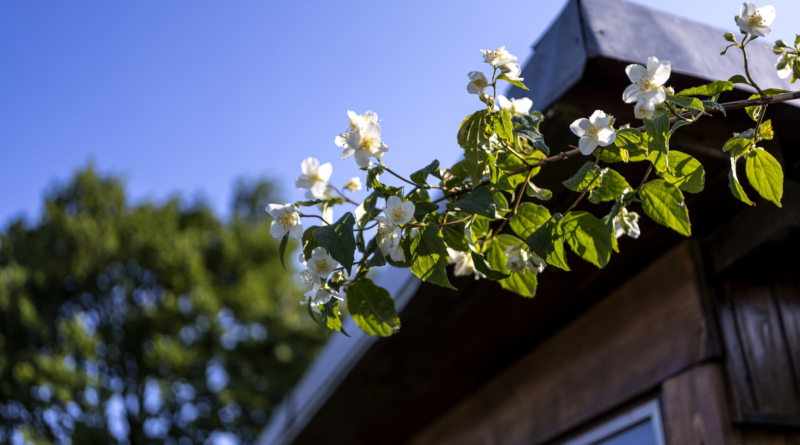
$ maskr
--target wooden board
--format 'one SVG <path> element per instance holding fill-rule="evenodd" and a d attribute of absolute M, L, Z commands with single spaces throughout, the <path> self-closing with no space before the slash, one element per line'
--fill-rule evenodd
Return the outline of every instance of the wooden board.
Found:
<path fill-rule="evenodd" d="M 701 297 L 697 282 L 697 269 L 692 257 L 689 241 L 685 241 L 660 258 L 592 308 L 456 406 L 410 441 L 414 445 L 435 444 L 540 444 L 567 432 L 647 392 L 658 388 L 663 380 L 710 357 L 707 327 L 702 310 Z"/>

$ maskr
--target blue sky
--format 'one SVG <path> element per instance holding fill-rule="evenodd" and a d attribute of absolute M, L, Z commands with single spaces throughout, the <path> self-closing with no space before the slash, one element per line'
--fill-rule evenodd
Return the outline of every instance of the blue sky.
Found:
<path fill-rule="evenodd" d="M 272 2 L 249 0 L 230 2 L 188 0 L 117 2 L 94 0 L 61 3 L 32 0 L 0 3 L 0 48 L 4 68 L 0 73 L 0 161 L 0 227 L 19 214 L 32 218 L 40 216 L 42 195 L 54 181 L 66 181 L 72 172 L 92 161 L 101 171 L 123 174 L 132 200 L 164 199 L 178 192 L 188 197 L 204 195 L 222 217 L 227 215 L 235 178 L 265 176 L 278 180 L 288 201 L 304 196 L 292 186 L 303 158 L 312 156 L 334 164 L 332 183 L 341 186 L 347 178 L 360 174 L 352 158 L 342 161 L 333 137 L 347 127 L 346 111 L 376 111 L 382 120 L 382 137 L 391 148 L 384 161 L 394 170 L 408 174 L 427 164 L 434 156 L 449 166 L 460 154 L 454 137 L 461 119 L 482 105 L 465 91 L 467 71 L 486 70 L 478 50 L 504 45 L 524 63 L 530 55 L 530 47 L 564 5 L 565 0 L 484 2 L 473 1 L 443 2 L 409 0 L 401 2 Z M 734 31 L 733 18 L 738 12 L 740 1 L 641 0 L 643 4 Z M 799 31 L 800 1 L 772 0 L 778 14 L 772 37 L 790 39 Z"/>

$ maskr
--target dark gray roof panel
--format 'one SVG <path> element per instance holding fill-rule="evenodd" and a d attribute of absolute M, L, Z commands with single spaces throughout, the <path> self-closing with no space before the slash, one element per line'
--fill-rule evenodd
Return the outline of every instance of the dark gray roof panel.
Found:
<path fill-rule="evenodd" d="M 534 101 L 534 108 L 542 110 L 548 107 L 568 89 L 580 80 L 587 58 L 603 57 L 627 62 L 644 64 L 651 55 L 671 62 L 674 72 L 693 76 L 705 80 L 726 80 L 735 74 L 744 74 L 741 51 L 732 48 L 725 57 L 718 54 L 729 44 L 723 39 L 724 30 L 621 0 L 570 0 L 540 41 L 534 45 L 534 53 L 523 72 L 529 93 L 515 87 L 508 92 L 511 97 L 528 96 Z M 769 50 L 774 43 L 761 38 L 747 45 L 752 77 L 763 88 L 776 88 L 794 90 L 788 79 L 780 79 L 774 67 L 778 57 Z M 733 10 L 730 30 L 740 36 L 733 21 Z M 737 84 L 737 88 L 753 91 L 750 87 Z"/>

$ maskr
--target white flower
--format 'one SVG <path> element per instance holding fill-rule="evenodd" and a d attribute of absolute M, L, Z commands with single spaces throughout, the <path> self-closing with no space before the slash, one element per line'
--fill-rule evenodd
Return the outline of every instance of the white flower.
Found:
<path fill-rule="evenodd" d="M 386 216 L 378 216 L 374 219 L 378 222 L 377 242 L 383 256 L 389 255 L 394 261 L 401 262 L 405 262 L 405 256 L 401 246 L 402 236 L 402 229 L 393 224 Z"/>
<path fill-rule="evenodd" d="M 580 152 L 585 155 L 590 155 L 598 145 L 604 147 L 614 143 L 616 136 L 616 132 L 610 127 L 608 118 L 604 112 L 600 110 L 596 110 L 589 119 L 584 118 L 574 121 L 570 126 L 571 131 L 580 138 L 579 145 Z"/>
<path fill-rule="evenodd" d="M 508 261 L 505 267 L 513 273 L 528 273 L 526 272 L 538 273 L 542 272 L 546 266 L 546 262 L 534 253 L 526 251 L 521 245 L 511 245 L 504 252 L 508 260 Z"/>
<path fill-rule="evenodd" d="M 288 232 L 292 238 L 302 239 L 303 230 L 300 218 L 293 205 L 289 204 L 282 205 L 276 204 L 270 204 L 266 207 L 266 211 L 274 218 L 271 224 L 270 232 L 274 238 L 282 238 Z"/>
<path fill-rule="evenodd" d="M 533 104 L 530 98 L 525 97 L 517 99 L 514 98 L 508 99 L 505 96 L 499 95 L 497 97 L 497 101 L 499 108 L 503 108 L 508 109 L 511 115 L 527 115 Z"/>
<path fill-rule="evenodd" d="M 313 305 L 325 304 L 329 302 L 332 297 L 338 300 L 343 300 L 337 292 L 332 289 L 325 287 L 321 287 L 317 290 L 313 298 Z"/>
<path fill-rule="evenodd" d="M 353 177 L 348 180 L 343 188 L 354 192 L 362 189 L 362 184 L 359 177 Z"/>
<path fill-rule="evenodd" d="M 771 32 L 770 26 L 776 17 L 775 8 L 772 6 L 765 6 L 758 9 L 753 2 L 745 2 L 741 7 L 739 16 L 736 21 L 742 32 L 751 34 L 760 37 L 767 37 Z"/>
<path fill-rule="evenodd" d="M 415 206 L 413 202 L 409 201 L 403 202 L 398 196 L 390 196 L 386 201 L 386 206 L 384 209 L 384 213 L 390 222 L 395 225 L 401 225 L 409 222 L 413 217 L 415 210 Z"/>
<path fill-rule="evenodd" d="M 779 78 L 785 79 L 791 76 L 793 71 L 792 66 L 793 61 L 789 54 L 783 53 L 779 58 L 776 64 L 776 67 Z M 783 68 L 778 69 L 778 66 L 783 63 L 784 64 Z"/>
<path fill-rule="evenodd" d="M 476 71 L 471 71 L 468 75 L 469 82 L 467 86 L 467 91 L 471 94 L 481 94 L 490 84 L 485 76 L 482 72 Z"/>
<path fill-rule="evenodd" d="M 643 100 L 636 103 L 634 110 L 635 117 L 638 119 L 650 119 L 653 117 L 655 110 L 655 104 L 651 102 Z"/>
<path fill-rule="evenodd" d="M 494 66 L 499 66 L 506 65 L 513 62 L 517 62 L 517 57 L 510 54 L 506 51 L 504 45 L 496 50 L 481 50 L 485 62 Z"/>
<path fill-rule="evenodd" d="M 521 74 L 521 66 L 517 63 L 509 63 L 504 65 L 499 66 L 501 73 L 504 74 L 511 80 L 523 81 L 525 79 L 518 76 Z"/>
<path fill-rule="evenodd" d="M 448 256 L 448 264 L 455 264 L 454 273 L 455 276 L 470 276 L 474 275 L 474 279 L 477 280 L 481 278 L 487 278 L 483 274 L 475 269 L 473 260 L 470 252 L 462 252 L 447 248 Z"/>
<path fill-rule="evenodd" d="M 636 102 L 635 111 L 640 110 L 638 114 L 643 115 L 646 111 L 654 110 L 655 105 L 663 103 L 666 99 L 666 95 L 663 86 L 670 76 L 671 72 L 671 63 L 668 61 L 660 61 L 655 57 L 649 57 L 646 69 L 643 65 L 633 64 L 626 66 L 626 72 L 632 84 L 626 88 L 623 94 L 623 100 L 627 103 L 632 103 Z"/>
<path fill-rule="evenodd" d="M 300 283 L 307 286 L 309 285 L 313 285 L 316 281 L 314 276 L 310 273 L 308 269 L 304 269 L 304 270 L 300 272 Z"/>
<path fill-rule="evenodd" d="M 378 123 L 379 122 L 377 114 L 370 110 L 362 115 L 358 115 L 352 111 L 347 112 L 349 120 L 349 132 L 353 132 L 362 128 L 370 122 Z"/>
<path fill-rule="evenodd" d="M 320 165 L 319 161 L 315 158 L 309 157 L 302 161 L 301 167 L 303 174 L 296 179 L 296 186 L 300 189 L 312 189 L 315 185 L 320 184 L 325 185 L 329 179 L 332 173 L 332 167 L 331 163 L 327 163 Z"/>
<path fill-rule="evenodd" d="M 323 247 L 317 247 L 312 251 L 312 255 L 307 264 L 309 272 L 312 276 L 322 278 L 324 279 L 338 267 L 339 263 L 332 258 Z"/>
<path fill-rule="evenodd" d="M 640 229 L 638 223 L 639 214 L 632 212 L 628 212 L 624 206 L 620 213 L 615 217 L 613 222 L 615 234 L 615 237 L 618 238 L 625 234 L 634 239 L 638 238 L 640 234 Z"/>
<path fill-rule="evenodd" d="M 374 157 L 379 158 L 390 149 L 380 138 L 381 130 L 380 125 L 376 122 L 370 121 L 360 128 L 352 132 L 347 139 L 347 145 L 342 154 L 342 159 L 345 159 L 352 155 L 355 155 L 355 159 L 358 166 L 362 168 L 368 168 L 370 165 L 370 157 Z"/>

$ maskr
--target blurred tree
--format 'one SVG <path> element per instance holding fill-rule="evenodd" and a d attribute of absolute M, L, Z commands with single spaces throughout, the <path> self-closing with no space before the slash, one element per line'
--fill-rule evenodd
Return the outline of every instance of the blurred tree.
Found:
<path fill-rule="evenodd" d="M 45 200 L 45 215 L 35 227 L 17 219 L 0 236 L 0 417 L 0 442 L 26 440 L 32 443 L 135 444 L 252 443 L 273 408 L 306 368 L 328 334 L 302 313 L 301 293 L 277 260 L 278 242 L 271 237 L 263 208 L 275 191 L 268 182 L 238 182 L 231 222 L 222 224 L 202 201 L 186 207 L 175 198 L 163 204 L 127 204 L 123 186 L 117 178 L 99 176 L 90 165 L 66 184 L 55 187 Z"/>

